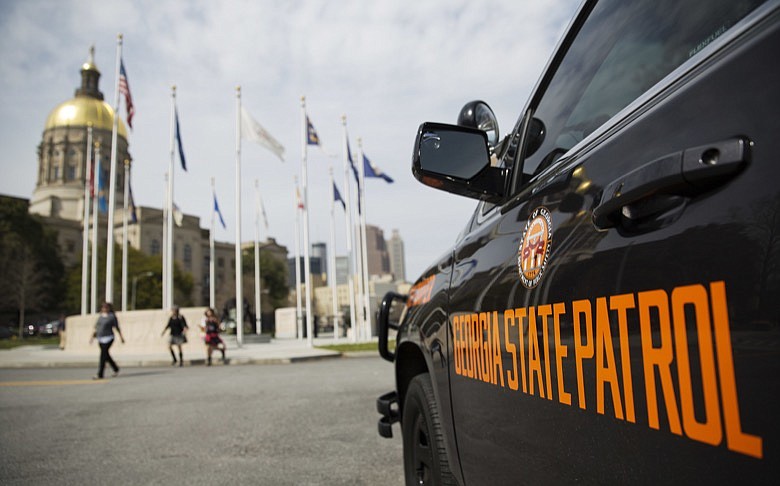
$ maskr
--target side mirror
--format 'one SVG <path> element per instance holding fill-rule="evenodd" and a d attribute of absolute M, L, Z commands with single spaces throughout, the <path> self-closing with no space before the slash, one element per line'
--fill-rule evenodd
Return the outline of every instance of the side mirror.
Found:
<path fill-rule="evenodd" d="M 458 117 L 457 124 L 466 127 L 475 128 L 484 131 L 487 135 L 487 140 L 490 147 L 495 147 L 499 140 L 499 128 L 497 119 L 494 113 L 488 104 L 479 100 L 469 102 L 463 106 Z"/>
<path fill-rule="evenodd" d="M 483 130 L 454 125 L 426 122 L 419 127 L 414 149 L 412 173 L 419 181 L 432 187 L 468 197 L 496 203 L 501 201 L 504 196 L 508 170 L 502 168 L 492 167 L 487 135 Z"/>

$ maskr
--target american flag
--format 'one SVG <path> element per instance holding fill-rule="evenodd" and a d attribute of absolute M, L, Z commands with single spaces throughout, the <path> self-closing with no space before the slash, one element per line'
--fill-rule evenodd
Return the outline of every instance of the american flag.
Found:
<path fill-rule="evenodd" d="M 132 119 L 135 112 L 125 69 L 122 58 L 120 60 L 119 92 L 124 95 L 126 103 L 127 117 L 127 122 L 132 130 Z"/>

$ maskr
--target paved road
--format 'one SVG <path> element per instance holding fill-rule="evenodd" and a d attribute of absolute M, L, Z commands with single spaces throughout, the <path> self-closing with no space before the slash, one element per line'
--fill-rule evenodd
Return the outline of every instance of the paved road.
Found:
<path fill-rule="evenodd" d="M 374 357 L 336 359 L 284 365 L 122 369 L 120 376 L 96 382 L 90 379 L 94 369 L 46 369 L 0 370 L 0 484 L 187 484 L 334 485 L 398 485 L 403 483 L 401 441 L 397 426 L 393 440 L 381 439 L 376 431 L 375 397 L 393 387 L 391 364 Z"/>

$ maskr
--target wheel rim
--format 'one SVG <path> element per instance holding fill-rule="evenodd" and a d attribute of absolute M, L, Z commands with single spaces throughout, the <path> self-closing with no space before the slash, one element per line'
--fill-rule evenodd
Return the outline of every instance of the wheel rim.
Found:
<path fill-rule="evenodd" d="M 424 485 L 431 484 L 433 459 L 431 449 L 431 444 L 430 435 L 427 424 L 421 412 L 416 419 L 414 424 L 413 435 L 414 440 L 413 451 L 413 462 L 416 480 L 418 485 Z"/>

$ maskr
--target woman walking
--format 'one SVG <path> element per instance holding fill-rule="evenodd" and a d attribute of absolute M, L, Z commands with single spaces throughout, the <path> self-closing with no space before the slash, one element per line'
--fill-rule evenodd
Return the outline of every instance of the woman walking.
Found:
<path fill-rule="evenodd" d="M 205 343 L 207 347 L 207 365 L 211 367 L 212 360 L 211 356 L 214 349 L 219 349 L 222 354 L 222 360 L 223 364 L 227 364 L 226 357 L 226 347 L 219 335 L 220 328 L 219 326 L 219 322 L 213 309 L 209 308 L 205 312 L 202 324 L 202 327 L 205 333 Z"/>
<path fill-rule="evenodd" d="M 101 305 L 101 310 L 100 315 L 95 326 L 95 330 L 90 340 L 90 345 L 96 338 L 101 350 L 99 363 L 98 374 L 92 379 L 103 379 L 105 366 L 107 362 L 113 370 L 112 376 L 117 376 L 119 372 L 119 368 L 109 354 L 109 349 L 114 341 L 114 330 L 115 328 L 123 344 L 125 341 L 121 331 L 111 303 L 105 302 Z"/>
<path fill-rule="evenodd" d="M 176 366 L 177 362 L 173 347 L 178 346 L 179 358 L 178 362 L 180 367 L 183 366 L 183 358 L 182 345 L 187 342 L 186 335 L 188 327 L 184 316 L 180 315 L 178 306 L 174 306 L 172 309 L 172 314 L 167 324 L 162 333 L 163 336 L 167 330 L 170 330 L 169 348 L 172 358 L 172 366 Z"/>

